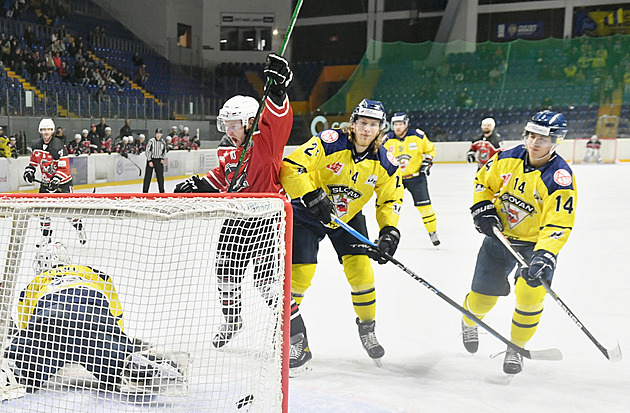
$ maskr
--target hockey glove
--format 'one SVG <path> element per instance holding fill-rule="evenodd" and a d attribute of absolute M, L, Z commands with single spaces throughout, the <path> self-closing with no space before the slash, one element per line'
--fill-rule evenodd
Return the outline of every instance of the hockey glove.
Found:
<path fill-rule="evenodd" d="M 468 163 L 472 163 L 476 162 L 476 151 L 472 150 L 469 150 L 467 153 L 467 159 Z"/>
<path fill-rule="evenodd" d="M 494 205 L 489 201 L 481 201 L 472 206 L 471 209 L 474 225 L 478 232 L 482 233 L 490 237 L 496 238 L 493 232 L 493 227 L 497 227 L 501 231 L 503 230 L 503 226 Z"/>
<path fill-rule="evenodd" d="M 47 190 L 52 193 L 52 192 L 56 192 L 58 190 L 61 183 L 61 179 L 59 176 L 55 175 L 49 181 Z"/>
<path fill-rule="evenodd" d="M 544 250 L 539 250 L 534 252 L 528 269 L 524 267 L 521 271 L 521 276 L 529 286 L 534 288 L 540 286 L 543 279 L 548 285 L 552 278 L 556 264 L 556 256 L 551 252 Z"/>
<path fill-rule="evenodd" d="M 430 174 L 430 168 L 432 167 L 433 161 L 432 163 L 432 158 L 427 158 L 423 160 L 423 161 L 420 168 L 420 173 L 426 175 L 424 176 L 429 176 Z"/>
<path fill-rule="evenodd" d="M 25 171 L 23 175 L 24 180 L 29 183 L 33 183 L 35 178 L 35 174 L 36 168 L 31 165 L 28 165 L 25 170 Z"/>
<path fill-rule="evenodd" d="M 267 84 L 269 79 L 272 79 L 273 81 L 270 87 L 270 92 L 269 96 L 276 105 L 282 106 L 286 94 L 286 90 L 293 78 L 293 74 L 288 65 L 288 61 L 281 56 L 272 53 L 267 56 L 267 62 L 263 70 Z"/>
<path fill-rule="evenodd" d="M 220 192 L 211 185 L 210 185 L 208 181 L 195 175 L 176 185 L 174 192 L 177 193 L 189 193 L 198 192 L 196 193 L 205 192 Z"/>
<path fill-rule="evenodd" d="M 376 261 L 380 264 L 384 264 L 389 260 L 382 255 L 383 252 L 393 257 L 400 240 L 400 233 L 398 229 L 392 226 L 386 226 L 381 229 L 379 233 L 379 237 L 376 243 L 378 251 L 373 248 L 369 249 L 366 253 L 370 258 Z"/>
<path fill-rule="evenodd" d="M 325 224 L 331 222 L 331 215 L 333 212 L 334 206 L 332 202 L 326 194 L 321 188 L 319 188 L 302 196 L 301 201 L 311 215 L 316 219 Z"/>

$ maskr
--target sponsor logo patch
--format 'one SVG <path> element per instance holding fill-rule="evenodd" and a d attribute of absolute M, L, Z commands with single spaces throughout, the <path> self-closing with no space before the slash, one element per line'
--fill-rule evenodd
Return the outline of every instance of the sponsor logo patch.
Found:
<path fill-rule="evenodd" d="M 398 166 L 398 162 L 395 157 L 394 157 L 392 153 L 388 152 L 387 153 L 387 157 L 388 159 L 393 165 Z"/>
<path fill-rule="evenodd" d="M 344 166 L 344 164 L 339 162 L 336 162 L 325 167 L 330 170 L 334 173 L 334 174 L 339 175 Z"/>

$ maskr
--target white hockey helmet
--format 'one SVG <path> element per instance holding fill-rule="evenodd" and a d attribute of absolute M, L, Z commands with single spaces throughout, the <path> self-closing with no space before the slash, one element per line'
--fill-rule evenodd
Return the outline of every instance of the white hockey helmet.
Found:
<path fill-rule="evenodd" d="M 496 123 L 494 119 L 490 117 L 483 119 L 481 123 L 481 127 L 485 126 L 483 125 L 488 125 L 492 131 L 493 129 L 494 131 L 496 124 Z"/>
<path fill-rule="evenodd" d="M 87 134 L 90 132 L 86 129 L 83 129 L 81 133 L 83 134 Z"/>
<path fill-rule="evenodd" d="M 595 134 L 591 136 L 590 141 L 594 142 L 598 140 L 598 136 Z"/>
<path fill-rule="evenodd" d="M 131 135 L 129 136 L 128 137 L 128 141 L 129 143 L 133 143 L 134 139 L 132 135 Z"/>
<path fill-rule="evenodd" d="M 129 142 L 129 138 L 127 136 L 123 136 L 122 138 L 122 142 L 125 143 Z"/>
<path fill-rule="evenodd" d="M 59 241 L 54 243 L 51 243 L 37 250 L 33 263 L 33 268 L 36 274 L 40 274 L 57 266 L 64 264 L 70 264 L 71 262 L 68 252 L 64 246 Z"/>
<path fill-rule="evenodd" d="M 49 118 L 44 118 L 40 120 L 38 131 L 40 132 L 45 129 L 48 129 L 55 130 L 55 125 L 53 120 Z"/>
<path fill-rule="evenodd" d="M 77 134 L 79 133 L 75 134 L 74 139 L 77 140 L 81 140 L 82 138 L 81 134 Z"/>
<path fill-rule="evenodd" d="M 241 120 L 243 127 L 246 127 L 250 118 L 255 118 L 257 112 L 259 108 L 259 104 L 257 100 L 252 97 L 239 95 L 236 95 L 226 101 L 220 110 L 217 119 L 217 129 L 221 132 L 226 132 L 225 122 L 231 120 Z"/>
<path fill-rule="evenodd" d="M 139 133 L 139 139 L 144 139 L 145 137 L 145 135 L 141 133 L 140 135 Z"/>

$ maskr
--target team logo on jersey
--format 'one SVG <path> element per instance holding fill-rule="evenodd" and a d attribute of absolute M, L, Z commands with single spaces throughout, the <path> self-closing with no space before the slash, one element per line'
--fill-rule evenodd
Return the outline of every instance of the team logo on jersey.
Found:
<path fill-rule="evenodd" d="M 241 171 L 240 175 L 235 179 L 237 179 L 233 186 L 233 191 L 237 192 L 245 188 L 250 187 L 246 179 L 247 177 L 248 163 L 243 162 L 244 166 Z M 225 163 L 225 170 L 226 184 L 228 187 L 233 178 L 234 180 L 234 174 L 239 163 Z"/>
<path fill-rule="evenodd" d="M 392 153 L 388 152 L 387 153 L 387 157 L 390 162 L 395 166 L 398 166 L 398 162 L 395 157 L 394 157 Z"/>
<path fill-rule="evenodd" d="M 502 203 L 501 211 L 506 215 L 507 220 L 510 229 L 512 229 L 521 223 L 526 218 L 533 215 L 535 212 L 534 206 L 509 193 L 504 193 L 499 198 Z"/>
<path fill-rule="evenodd" d="M 513 174 L 512 173 L 508 173 L 506 174 L 500 174 L 500 178 L 501 177 L 503 181 L 503 185 L 506 185 L 509 181 L 511 178 Z"/>
<path fill-rule="evenodd" d="M 334 174 L 339 175 L 344 166 L 344 164 L 339 162 L 336 162 L 325 167 L 330 170 L 334 173 Z"/>
<path fill-rule="evenodd" d="M 572 179 L 571 175 L 567 170 L 563 169 L 558 169 L 554 174 L 553 178 L 556 183 L 561 186 L 568 186 L 572 184 Z"/>
<path fill-rule="evenodd" d="M 350 188 L 344 185 L 328 185 L 329 192 L 332 199 L 333 204 L 335 208 L 336 216 L 341 217 L 348 214 L 350 202 L 361 197 L 362 195 L 361 193 L 352 188 Z"/>
<path fill-rule="evenodd" d="M 477 193 L 485 191 L 485 189 L 486 189 L 484 185 L 477 183 L 475 186 L 474 192 Z"/>
<path fill-rule="evenodd" d="M 335 130 L 326 130 L 322 132 L 321 131 L 320 136 L 321 140 L 327 143 L 332 143 L 336 141 L 338 139 L 339 135 Z"/>
<path fill-rule="evenodd" d="M 377 176 L 375 175 L 371 175 L 366 179 L 365 184 L 374 187 L 376 184 L 377 180 Z"/>
<path fill-rule="evenodd" d="M 412 150 L 417 150 L 418 148 L 417 144 L 414 142 L 413 142 L 409 144 L 409 149 Z"/>
<path fill-rule="evenodd" d="M 405 171 L 410 161 L 411 158 L 412 157 L 406 154 L 401 154 L 396 158 L 400 168 L 403 172 Z"/>
<path fill-rule="evenodd" d="M 395 148 L 394 146 L 388 146 L 387 148 L 387 152 L 394 152 Z"/>

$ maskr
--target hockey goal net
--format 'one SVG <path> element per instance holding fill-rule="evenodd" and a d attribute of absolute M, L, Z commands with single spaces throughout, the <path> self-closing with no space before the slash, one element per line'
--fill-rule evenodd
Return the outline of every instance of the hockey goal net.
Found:
<path fill-rule="evenodd" d="M 587 151 L 587 145 L 590 140 L 589 138 L 579 138 L 571 140 L 573 144 L 572 158 L 571 160 L 573 164 L 594 163 L 615 163 L 617 159 L 617 138 L 599 138 L 600 144 L 601 142 L 599 153 L 592 154 Z"/>
<path fill-rule="evenodd" d="M 291 208 L 284 198 L 267 194 L 216 196 L 167 196 L 135 197 L 128 194 L 102 195 L 67 194 L 61 195 L 20 194 L 0 196 L 0 248 L 4 259 L 0 290 L 0 330 L 3 346 L 0 356 L 0 393 L 3 411 L 27 412 L 122 411 L 217 412 L 242 411 L 262 412 L 287 411 L 289 308 Z M 225 336 L 217 346 L 217 336 L 237 329 L 235 336 Z M 52 230 L 49 244 L 41 232 L 44 227 Z M 81 243 L 79 222 L 88 238 Z"/>

